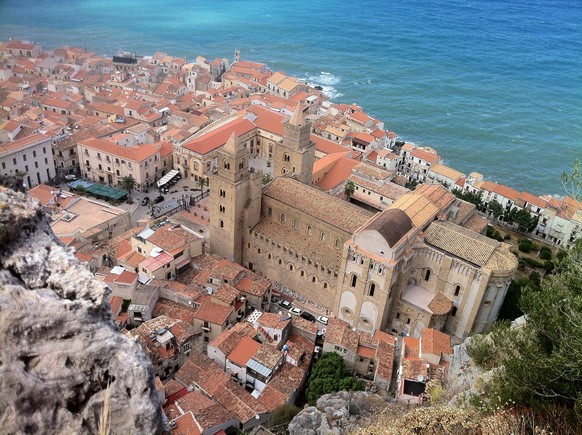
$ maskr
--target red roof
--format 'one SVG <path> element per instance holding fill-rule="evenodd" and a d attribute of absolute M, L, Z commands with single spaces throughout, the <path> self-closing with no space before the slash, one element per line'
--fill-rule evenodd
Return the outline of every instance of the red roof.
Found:
<path fill-rule="evenodd" d="M 235 131 L 238 137 L 239 137 L 255 129 L 256 127 L 252 122 L 244 118 L 238 118 L 216 129 L 183 144 L 182 146 L 187 149 L 195 152 L 199 154 L 206 154 L 224 145 Z"/>
<path fill-rule="evenodd" d="M 238 344 L 226 358 L 239 366 L 244 367 L 251 358 L 255 355 L 256 351 L 260 348 L 261 344 L 250 338 L 244 335 Z"/>

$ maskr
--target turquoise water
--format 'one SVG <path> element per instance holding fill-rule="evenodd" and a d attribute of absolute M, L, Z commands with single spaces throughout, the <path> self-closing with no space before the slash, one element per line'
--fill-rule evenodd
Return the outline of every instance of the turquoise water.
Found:
<path fill-rule="evenodd" d="M 534 194 L 563 193 L 559 174 L 570 169 L 575 158 L 582 158 L 582 3 L 578 0 L 547 1 L 493 0 L 458 0 L 330 1 L 217 0 L 210 2 L 191 0 L 131 0 L 127 1 L 81 0 L 77 1 L 49 0 L 0 1 L 0 40 L 12 37 L 38 41 L 47 49 L 63 45 L 84 46 L 100 54 L 111 55 L 120 48 L 144 55 L 159 51 L 192 59 L 199 55 L 232 58 L 234 49 L 241 49 L 243 58 L 266 63 L 272 70 L 280 70 L 323 86 L 336 102 L 357 103 L 406 140 L 436 148 L 450 166 L 467 173 L 478 170 L 488 178 Z"/>

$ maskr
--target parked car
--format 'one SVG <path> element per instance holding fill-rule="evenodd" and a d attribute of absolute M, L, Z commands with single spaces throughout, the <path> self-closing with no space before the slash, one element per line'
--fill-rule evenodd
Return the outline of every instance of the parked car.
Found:
<path fill-rule="evenodd" d="M 150 201 L 150 198 L 147 196 L 142 199 L 141 204 L 143 206 L 148 205 Z"/>
<path fill-rule="evenodd" d="M 297 316 L 301 316 L 303 312 L 302 311 L 301 309 L 294 307 L 289 309 L 289 313 Z"/>
<path fill-rule="evenodd" d="M 165 199 L 163 195 L 160 195 L 156 197 L 154 201 L 154 204 L 157 204 L 164 201 Z"/>
<path fill-rule="evenodd" d="M 306 320 L 310 321 L 311 322 L 315 322 L 316 319 L 314 315 L 308 312 L 304 312 L 306 311 L 303 312 L 299 315 Z"/>
<path fill-rule="evenodd" d="M 64 178 L 69 181 L 74 180 L 76 180 L 76 176 L 73 174 L 68 174 L 67 176 L 66 174 Z"/>
<path fill-rule="evenodd" d="M 316 320 L 321 323 L 325 325 L 328 325 L 329 319 L 327 317 L 323 316 L 318 316 Z"/>
<path fill-rule="evenodd" d="M 281 300 L 279 303 L 280 306 L 287 309 L 291 308 L 292 305 L 291 302 L 290 302 L 286 300 Z"/>

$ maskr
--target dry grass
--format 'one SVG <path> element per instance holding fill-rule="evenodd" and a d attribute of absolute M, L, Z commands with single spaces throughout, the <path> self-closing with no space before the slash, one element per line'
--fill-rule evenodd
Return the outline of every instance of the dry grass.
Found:
<path fill-rule="evenodd" d="M 111 389 L 109 384 L 108 384 L 104 397 L 103 401 L 102 410 L 99 421 L 99 435 L 106 435 L 110 434 L 110 425 L 111 407 L 110 409 L 111 403 Z"/>

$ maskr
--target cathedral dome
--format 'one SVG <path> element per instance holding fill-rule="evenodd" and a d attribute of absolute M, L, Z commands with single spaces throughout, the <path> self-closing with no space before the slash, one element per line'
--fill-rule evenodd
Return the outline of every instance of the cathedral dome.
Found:
<path fill-rule="evenodd" d="M 413 223 L 407 214 L 403 211 L 399 209 L 389 209 L 384 211 L 375 219 L 369 224 L 366 230 L 373 230 L 378 232 L 386 241 L 391 248 L 405 235 L 413 228 Z"/>

